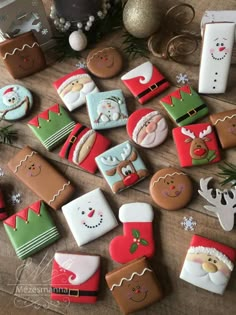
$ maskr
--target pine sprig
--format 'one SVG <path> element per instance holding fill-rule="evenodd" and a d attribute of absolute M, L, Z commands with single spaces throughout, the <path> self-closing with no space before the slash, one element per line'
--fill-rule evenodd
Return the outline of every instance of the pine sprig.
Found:
<path fill-rule="evenodd" d="M 8 125 L 8 126 L 0 128 L 0 143 L 8 144 L 12 144 L 13 141 L 16 140 L 17 136 L 17 131 L 11 129 L 12 125 Z"/>
<path fill-rule="evenodd" d="M 219 178 L 220 177 L 225 179 L 219 183 L 222 185 L 222 186 L 232 182 L 232 186 L 236 186 L 236 165 L 233 164 L 225 161 L 224 164 L 225 165 L 219 165 L 220 172 L 218 174 Z"/>
<path fill-rule="evenodd" d="M 123 39 L 123 44 L 124 48 L 123 51 L 127 54 L 130 59 L 134 58 L 137 56 L 145 57 L 148 58 L 149 52 L 147 45 L 147 41 L 144 39 L 137 38 L 133 36 L 127 32 L 126 32 L 122 35 Z"/>

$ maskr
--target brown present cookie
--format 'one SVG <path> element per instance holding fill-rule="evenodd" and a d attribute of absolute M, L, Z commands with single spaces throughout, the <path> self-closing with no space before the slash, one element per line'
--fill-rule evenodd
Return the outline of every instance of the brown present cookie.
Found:
<path fill-rule="evenodd" d="M 215 128 L 222 147 L 224 149 L 234 147 L 236 146 L 236 109 L 226 111 L 215 114 L 210 115 L 210 120 L 212 124 L 213 124 Z"/>
<path fill-rule="evenodd" d="M 124 314 L 128 314 L 142 309 L 158 301 L 162 298 L 162 292 L 159 285 L 155 275 L 153 271 L 150 267 L 146 258 L 142 256 L 141 258 L 134 260 L 129 263 L 106 274 L 106 279 L 108 286 L 114 297 L 117 303 Z"/>
<path fill-rule="evenodd" d="M 15 79 L 19 79 L 30 75 L 44 69 L 46 67 L 46 63 L 44 55 L 36 39 L 36 38 L 32 32 L 28 32 L 24 34 L 14 38 L 6 40 L 0 44 L 0 53 L 2 57 L 6 67 L 10 73 Z"/>
<path fill-rule="evenodd" d="M 41 199 L 42 199 L 50 206 L 55 210 L 60 209 L 62 205 L 66 203 L 70 198 L 74 191 L 74 188 L 70 182 L 70 181 L 65 178 L 55 169 L 42 157 L 35 151 L 29 147 L 25 147 L 20 151 L 9 161 L 8 166 L 11 171 Z"/>

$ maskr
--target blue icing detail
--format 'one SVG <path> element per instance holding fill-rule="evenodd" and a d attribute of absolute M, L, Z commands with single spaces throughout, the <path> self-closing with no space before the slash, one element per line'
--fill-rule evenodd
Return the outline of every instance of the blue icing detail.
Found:
<path fill-rule="evenodd" d="M 11 84 L 13 85 L 8 85 L 0 89 L 0 118 L 2 118 L 5 120 L 17 120 L 26 116 L 30 110 L 33 104 L 33 98 L 31 92 L 23 86 L 19 85 Z"/>
<path fill-rule="evenodd" d="M 102 92 L 86 95 L 87 104 L 88 112 L 92 128 L 95 130 L 106 129 L 113 128 L 126 125 L 128 117 L 128 114 L 126 106 L 125 99 L 121 90 L 111 90 L 113 91 Z"/>

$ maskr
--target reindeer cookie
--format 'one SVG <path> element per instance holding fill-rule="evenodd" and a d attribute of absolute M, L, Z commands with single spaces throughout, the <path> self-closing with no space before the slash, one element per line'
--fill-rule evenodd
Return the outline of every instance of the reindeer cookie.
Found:
<path fill-rule="evenodd" d="M 123 190 L 132 186 L 140 181 L 149 175 L 149 173 L 147 169 L 135 148 L 131 145 L 129 141 L 123 143 L 114 147 L 100 155 L 95 159 L 98 166 L 102 174 L 113 192 L 113 193 L 117 193 Z"/>
<path fill-rule="evenodd" d="M 202 165 L 214 163 L 220 161 L 220 154 L 218 145 L 216 137 L 212 127 L 209 123 L 204 123 L 200 124 L 189 125 L 184 127 L 180 127 L 173 129 L 173 138 L 175 142 L 180 164 L 182 167 L 186 167 Z"/>

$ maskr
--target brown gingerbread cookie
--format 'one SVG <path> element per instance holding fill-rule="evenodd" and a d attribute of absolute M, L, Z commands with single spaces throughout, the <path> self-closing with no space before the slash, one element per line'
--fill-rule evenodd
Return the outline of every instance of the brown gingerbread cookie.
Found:
<path fill-rule="evenodd" d="M 91 51 L 87 57 L 87 67 L 90 72 L 94 75 L 100 78 L 106 79 L 111 78 L 117 75 L 122 69 L 123 65 L 123 61 L 121 53 L 115 48 L 113 47 L 108 47 L 106 48 L 98 48 Z"/>
<path fill-rule="evenodd" d="M 156 204 L 160 207 L 167 210 L 176 210 L 180 209 L 184 207 L 188 204 L 192 197 L 193 192 L 193 188 L 192 183 L 188 175 L 179 170 L 175 168 L 166 168 L 162 169 L 155 173 L 151 180 L 149 188 L 151 197 Z"/>

